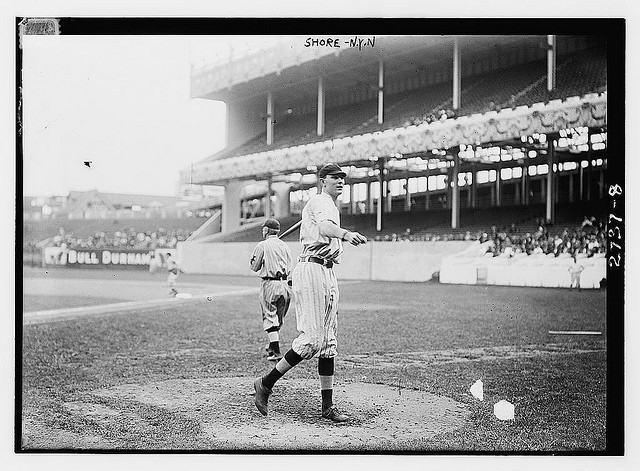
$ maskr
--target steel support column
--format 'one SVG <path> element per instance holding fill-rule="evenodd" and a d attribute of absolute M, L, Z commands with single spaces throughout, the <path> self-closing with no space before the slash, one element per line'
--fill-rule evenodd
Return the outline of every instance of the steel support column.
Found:
<path fill-rule="evenodd" d="M 571 172 L 569 174 L 569 202 L 573 202 L 574 200 L 574 174 L 575 173 Z"/>
<path fill-rule="evenodd" d="M 355 199 L 355 185 L 352 181 L 352 183 L 350 183 L 350 210 L 351 214 L 356 214 L 357 210 L 357 205 Z"/>
<path fill-rule="evenodd" d="M 267 145 L 273 145 L 273 119 L 274 113 L 273 96 L 270 91 L 267 96 L 267 113 L 266 136 L 266 141 Z"/>
<path fill-rule="evenodd" d="M 472 179 L 470 191 L 471 191 L 471 202 L 470 206 L 475 209 L 477 202 L 477 170 L 475 164 L 472 164 L 471 167 Z"/>
<path fill-rule="evenodd" d="M 384 121 L 384 63 L 381 59 L 379 63 L 378 84 L 378 124 L 382 124 Z"/>
<path fill-rule="evenodd" d="M 273 179 L 270 175 L 266 180 L 267 184 L 267 191 L 265 197 L 264 212 L 266 218 L 270 218 L 273 214 L 271 200 Z"/>
<path fill-rule="evenodd" d="M 599 199 L 602 199 L 604 196 L 604 189 L 605 185 L 604 174 L 604 170 L 601 169 L 599 172 Z"/>
<path fill-rule="evenodd" d="M 430 200 L 429 179 L 429 168 L 427 168 L 425 172 L 426 181 L 425 200 L 425 205 L 424 207 L 425 211 L 428 211 L 430 206 Z"/>
<path fill-rule="evenodd" d="M 318 90 L 317 113 L 317 135 L 320 136 L 324 135 L 325 131 L 325 95 L 323 78 L 319 76 L 318 81 Z"/>
<path fill-rule="evenodd" d="M 502 189 L 501 178 L 501 174 L 502 164 L 500 163 L 496 171 L 495 194 L 495 205 L 498 207 L 502 206 L 501 205 L 501 196 Z"/>
<path fill-rule="evenodd" d="M 551 91 L 555 90 L 556 86 L 556 35 L 548 35 L 547 38 L 547 90 Z"/>
<path fill-rule="evenodd" d="M 555 212 L 556 190 L 553 166 L 555 162 L 555 152 L 554 137 L 549 136 L 547 148 L 547 159 L 548 171 L 546 179 L 546 219 L 552 223 L 555 223 Z"/>
<path fill-rule="evenodd" d="M 411 195 L 409 189 L 409 182 L 410 174 L 408 170 L 405 174 L 405 193 L 404 210 L 406 211 L 410 211 L 411 209 Z"/>
<path fill-rule="evenodd" d="M 457 38 L 454 39 L 453 62 L 453 109 L 457 111 L 460 107 L 461 103 L 461 57 L 459 43 Z"/>
<path fill-rule="evenodd" d="M 377 207 L 377 211 L 376 228 L 379 233 L 383 228 L 383 210 L 385 203 L 387 195 L 385 195 L 386 186 L 385 183 L 385 176 L 384 172 L 386 167 L 384 158 L 380 158 L 378 161 L 379 173 L 378 180 L 380 189 Z"/>
<path fill-rule="evenodd" d="M 453 160 L 454 164 L 451 170 L 452 181 L 453 185 L 448 182 L 448 184 L 451 188 L 451 228 L 455 229 L 459 228 L 460 222 L 460 189 L 458 183 L 458 177 L 460 165 L 459 151 L 456 147 L 453 152 Z"/>

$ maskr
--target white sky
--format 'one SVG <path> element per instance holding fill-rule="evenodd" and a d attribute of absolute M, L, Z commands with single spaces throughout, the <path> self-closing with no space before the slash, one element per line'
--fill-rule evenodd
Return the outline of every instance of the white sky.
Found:
<path fill-rule="evenodd" d="M 24 40 L 23 67 L 24 140 L 23 193 L 30 196 L 65 195 L 71 190 L 96 189 L 107 192 L 171 195 L 177 191 L 178 171 L 224 147 L 225 109 L 224 103 L 190 98 L 190 65 L 192 55 L 211 54 L 212 48 L 206 47 L 187 37 L 163 36 L 26 36 Z M 90 169 L 82 163 L 87 160 L 93 161 Z"/>

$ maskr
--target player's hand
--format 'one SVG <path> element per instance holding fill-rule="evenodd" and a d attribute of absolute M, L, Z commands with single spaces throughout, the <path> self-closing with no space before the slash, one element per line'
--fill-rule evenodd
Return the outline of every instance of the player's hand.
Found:
<path fill-rule="evenodd" d="M 365 244 L 367 242 L 367 238 L 363 235 L 357 232 L 353 232 L 349 231 L 344 235 L 343 240 L 344 240 L 355 246 L 357 246 L 361 244 Z"/>

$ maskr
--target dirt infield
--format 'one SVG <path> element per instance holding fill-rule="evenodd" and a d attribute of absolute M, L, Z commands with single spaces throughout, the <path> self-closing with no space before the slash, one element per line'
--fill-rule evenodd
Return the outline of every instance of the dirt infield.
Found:
<path fill-rule="evenodd" d="M 64 407 L 71 414 L 104 427 L 111 427 L 126 420 L 133 428 L 141 430 L 155 426 L 129 407 L 133 404 L 141 404 L 179 414 L 184 418 L 200 422 L 196 430 L 192 431 L 217 449 L 283 450 L 310 449 L 333 450 L 390 448 L 399 442 L 406 442 L 417 437 L 430 438 L 437 434 L 454 430 L 462 425 L 470 412 L 464 405 L 450 399 L 421 391 L 357 382 L 336 385 L 336 394 L 342 407 L 352 415 L 351 423 L 336 424 L 321 418 L 317 402 L 317 381 L 285 379 L 278 384 L 271 399 L 269 417 L 263 418 L 253 404 L 252 378 L 223 377 L 194 380 L 173 380 L 144 384 L 128 384 L 92 391 L 85 400 L 65 403 Z M 110 441 L 85 436 L 84 446 L 110 449 Z M 75 447 L 76 437 L 58 435 L 59 443 L 51 442 L 50 446 Z M 43 443 L 46 439 L 37 435 L 31 426 L 30 443 Z M 118 408 L 106 406 L 100 402 L 106 399 L 116 401 Z"/>

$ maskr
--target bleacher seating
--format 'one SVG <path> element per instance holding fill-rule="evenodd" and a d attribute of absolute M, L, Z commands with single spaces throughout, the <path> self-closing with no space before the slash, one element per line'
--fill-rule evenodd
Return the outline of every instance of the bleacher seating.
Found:
<path fill-rule="evenodd" d="M 266 132 L 254 137 L 239 147 L 222 151 L 212 157 L 217 159 L 312 143 L 323 140 L 367 133 L 439 120 L 444 111 L 452 112 L 451 83 L 447 81 L 422 88 L 385 96 L 384 109 L 385 123 L 377 123 L 377 98 L 326 109 L 325 135 L 317 136 L 317 119 L 315 113 L 285 115 L 277 119 L 274 125 L 274 143 L 268 147 L 266 143 Z M 548 101 L 569 96 L 580 96 L 605 90 L 607 81 L 606 64 L 606 51 L 602 49 L 588 49 L 572 55 L 558 58 L 557 73 L 557 89 L 552 92 L 547 92 L 546 61 L 537 61 L 462 78 L 461 108 L 455 111 L 456 117 Z M 447 113 L 450 118 L 454 113 Z"/>
<path fill-rule="evenodd" d="M 117 219 L 95 219 L 90 220 L 84 219 L 55 219 L 35 221 L 24 221 L 23 230 L 24 241 L 31 240 L 38 241 L 58 235 L 61 226 L 66 233 L 71 233 L 76 237 L 83 238 L 91 236 L 98 232 L 112 233 L 123 229 L 132 227 L 139 232 L 156 231 L 160 228 L 170 231 L 176 231 L 180 229 L 188 232 L 192 232 L 199 228 L 208 219 L 194 217 L 186 218 L 179 218 Z"/>
<path fill-rule="evenodd" d="M 519 234 L 534 233 L 539 227 L 540 221 L 545 215 L 545 204 L 537 204 L 525 206 L 505 206 L 486 208 L 461 208 L 460 227 L 455 230 L 451 228 L 451 211 L 447 209 L 384 213 L 384 229 L 379 234 L 376 228 L 376 214 L 341 215 L 341 225 L 346 229 L 358 231 L 371 239 L 390 240 L 399 240 L 406 237 L 408 228 L 412 240 L 424 240 L 436 237 L 440 240 L 463 240 L 469 236 L 475 241 L 482 233 L 489 232 L 494 225 L 497 230 L 506 229 L 511 230 L 511 225 L 515 223 L 515 229 Z M 601 201 L 556 204 L 556 228 L 560 230 L 566 227 L 578 227 L 585 216 L 594 216 L 601 219 L 606 211 L 605 202 Z M 245 242 L 262 240 L 260 226 L 240 230 L 217 239 L 216 242 Z M 291 216 L 280 220 L 283 231 L 297 222 L 301 216 Z M 288 236 L 283 240 L 297 240 L 298 231 Z"/>
<path fill-rule="evenodd" d="M 463 81 L 463 87 L 461 95 L 461 107 L 456 114 L 461 115 L 467 115 L 508 108 L 515 105 L 515 99 L 520 92 L 546 75 L 546 66 L 544 62 L 538 61 L 490 73 L 486 73 L 480 76 L 471 77 Z M 465 86 L 466 81 L 471 82 L 470 86 Z"/>
<path fill-rule="evenodd" d="M 607 78 L 606 50 L 598 48 L 583 51 L 579 53 L 559 60 L 556 75 L 556 89 L 550 93 L 547 89 L 546 70 L 541 80 L 515 100 L 514 106 L 529 105 L 536 103 L 545 103 L 551 100 L 584 95 L 588 93 L 599 93 L 606 90 Z"/>

